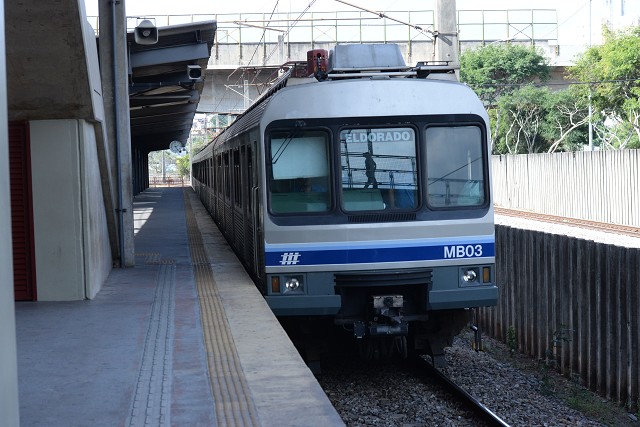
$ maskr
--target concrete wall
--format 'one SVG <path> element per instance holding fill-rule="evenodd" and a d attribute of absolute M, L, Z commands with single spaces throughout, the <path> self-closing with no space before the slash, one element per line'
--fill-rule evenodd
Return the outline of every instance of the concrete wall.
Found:
<path fill-rule="evenodd" d="M 30 121 L 32 164 L 34 232 L 38 300 L 79 300 L 95 296 L 110 271 L 112 265 L 100 180 L 93 126 L 79 120 Z"/>
<path fill-rule="evenodd" d="M 248 71 L 244 74 L 234 68 L 229 69 L 207 69 L 203 89 L 197 110 L 198 112 L 221 113 L 231 113 L 240 114 L 256 99 L 266 90 L 268 82 L 278 77 L 276 69 L 264 69 L 257 71 Z M 245 101 L 245 96 L 248 97 Z"/>
<path fill-rule="evenodd" d="M 19 417 L 16 341 L 13 282 L 13 263 L 12 253 L 10 195 L 8 149 L 8 119 L 6 91 L 2 90 L 0 94 L 0 420 L 3 426 L 10 427 L 19 427 Z M 5 42 L 3 37 L 0 46 L 0 87 L 6 88 Z M 4 21 L 4 1 L 0 0 L 0 34 L 5 34 Z"/>
<path fill-rule="evenodd" d="M 640 307 L 640 248 L 624 247 L 563 235 L 498 225 L 496 229 L 496 273 L 500 294 L 497 307 L 482 309 L 481 327 L 483 331 L 506 342 L 509 330 L 515 333 L 517 349 L 547 363 L 568 377 L 580 380 L 583 385 L 605 397 L 623 404 L 638 405 L 640 397 Z"/>
<path fill-rule="evenodd" d="M 98 166 L 98 157 L 95 132 L 95 127 L 90 123 L 81 120 L 78 121 L 80 132 L 81 178 L 83 183 L 82 187 L 83 235 L 85 278 L 86 298 L 92 299 L 98 293 L 109 274 L 113 265 L 107 225 L 107 221 L 102 188 L 100 170 Z"/>

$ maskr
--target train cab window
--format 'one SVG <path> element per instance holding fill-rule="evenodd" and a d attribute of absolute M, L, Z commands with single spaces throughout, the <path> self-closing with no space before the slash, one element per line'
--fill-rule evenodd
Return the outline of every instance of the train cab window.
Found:
<path fill-rule="evenodd" d="M 331 210 L 331 201 L 329 145 L 329 136 L 327 132 L 316 130 L 296 130 L 272 131 L 270 137 L 271 174 L 270 179 L 270 206 L 273 213 L 292 213 L 325 212 Z"/>
<path fill-rule="evenodd" d="M 427 167 L 428 203 L 431 208 L 440 208 L 474 206 L 480 206 L 485 204 L 486 197 L 485 193 L 482 130 L 477 126 L 435 126 L 427 128 L 425 137 L 426 143 Z"/>
<path fill-rule="evenodd" d="M 377 211 L 412 210 L 417 208 L 419 202 L 418 197 L 415 130 L 408 127 L 398 127 L 396 128 L 364 128 L 344 129 L 340 131 L 342 183 L 341 206 L 345 212 L 364 211 Z"/>

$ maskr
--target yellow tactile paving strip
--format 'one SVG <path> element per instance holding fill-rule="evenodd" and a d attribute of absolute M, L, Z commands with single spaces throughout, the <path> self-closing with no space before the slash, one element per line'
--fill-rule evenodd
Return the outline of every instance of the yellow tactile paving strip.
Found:
<path fill-rule="evenodd" d="M 255 407 L 252 400 L 242 369 L 222 303 L 204 247 L 187 191 L 184 191 L 184 199 L 190 250 L 196 284 L 200 306 L 203 331 L 209 369 L 210 382 L 215 404 L 215 409 L 218 426 L 256 426 L 260 425 Z"/>

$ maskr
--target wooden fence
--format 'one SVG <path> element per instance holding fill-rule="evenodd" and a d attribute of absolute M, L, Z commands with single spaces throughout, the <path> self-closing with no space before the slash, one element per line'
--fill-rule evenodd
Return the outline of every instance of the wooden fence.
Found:
<path fill-rule="evenodd" d="M 640 226 L 640 150 L 620 150 L 612 151 L 577 152 L 523 155 L 507 155 L 493 156 L 492 163 L 494 199 L 496 205 L 507 208 L 528 210 L 556 215 L 624 225 Z"/>
<path fill-rule="evenodd" d="M 619 402 L 637 410 L 639 402 L 640 370 L 640 248 L 627 248 L 564 236 L 497 225 L 496 230 L 496 273 L 500 294 L 498 307 L 481 309 L 481 328 L 489 334 L 507 343 L 510 328 L 515 336 L 518 350 L 557 367 L 562 374 L 580 380 L 583 385 L 605 397 Z"/>

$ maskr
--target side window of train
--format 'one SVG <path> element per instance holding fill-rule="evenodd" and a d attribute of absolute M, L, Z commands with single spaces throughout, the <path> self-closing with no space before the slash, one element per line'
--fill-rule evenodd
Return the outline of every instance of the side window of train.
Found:
<path fill-rule="evenodd" d="M 418 207 L 418 179 L 416 157 L 416 139 L 414 129 L 409 127 L 396 127 L 394 128 L 362 128 L 344 129 L 340 131 L 341 163 L 341 204 L 344 211 L 414 210 Z"/>
<path fill-rule="evenodd" d="M 472 206 L 480 206 L 485 204 L 485 193 L 482 131 L 479 126 L 433 126 L 426 129 L 427 183 L 428 205 L 433 208 L 440 208 Z"/>
<path fill-rule="evenodd" d="M 231 181 L 230 172 L 230 164 L 229 153 L 223 153 L 223 169 L 224 191 L 225 200 L 229 200 L 231 196 L 231 186 L 230 179 Z"/>
<path fill-rule="evenodd" d="M 223 175 L 222 158 L 222 154 L 221 156 L 220 154 L 216 156 L 217 167 L 216 172 L 216 193 L 220 196 L 223 190 L 222 186 L 223 184 Z"/>
<path fill-rule="evenodd" d="M 247 173 L 246 184 L 247 204 L 247 208 L 250 212 L 253 207 L 253 197 L 252 193 L 254 185 L 254 180 L 255 180 L 253 168 L 253 152 L 252 148 L 257 143 L 253 140 L 252 144 L 246 147 L 246 169 Z"/>
<path fill-rule="evenodd" d="M 242 205 L 241 188 L 241 168 L 240 153 L 239 149 L 233 149 L 233 178 L 232 180 L 234 205 L 235 204 L 239 209 Z"/>
<path fill-rule="evenodd" d="M 326 212 L 331 209 L 330 163 L 329 135 L 326 131 L 316 130 L 287 129 L 272 131 L 269 136 L 270 176 L 270 205 L 272 213 L 289 213 Z"/>

